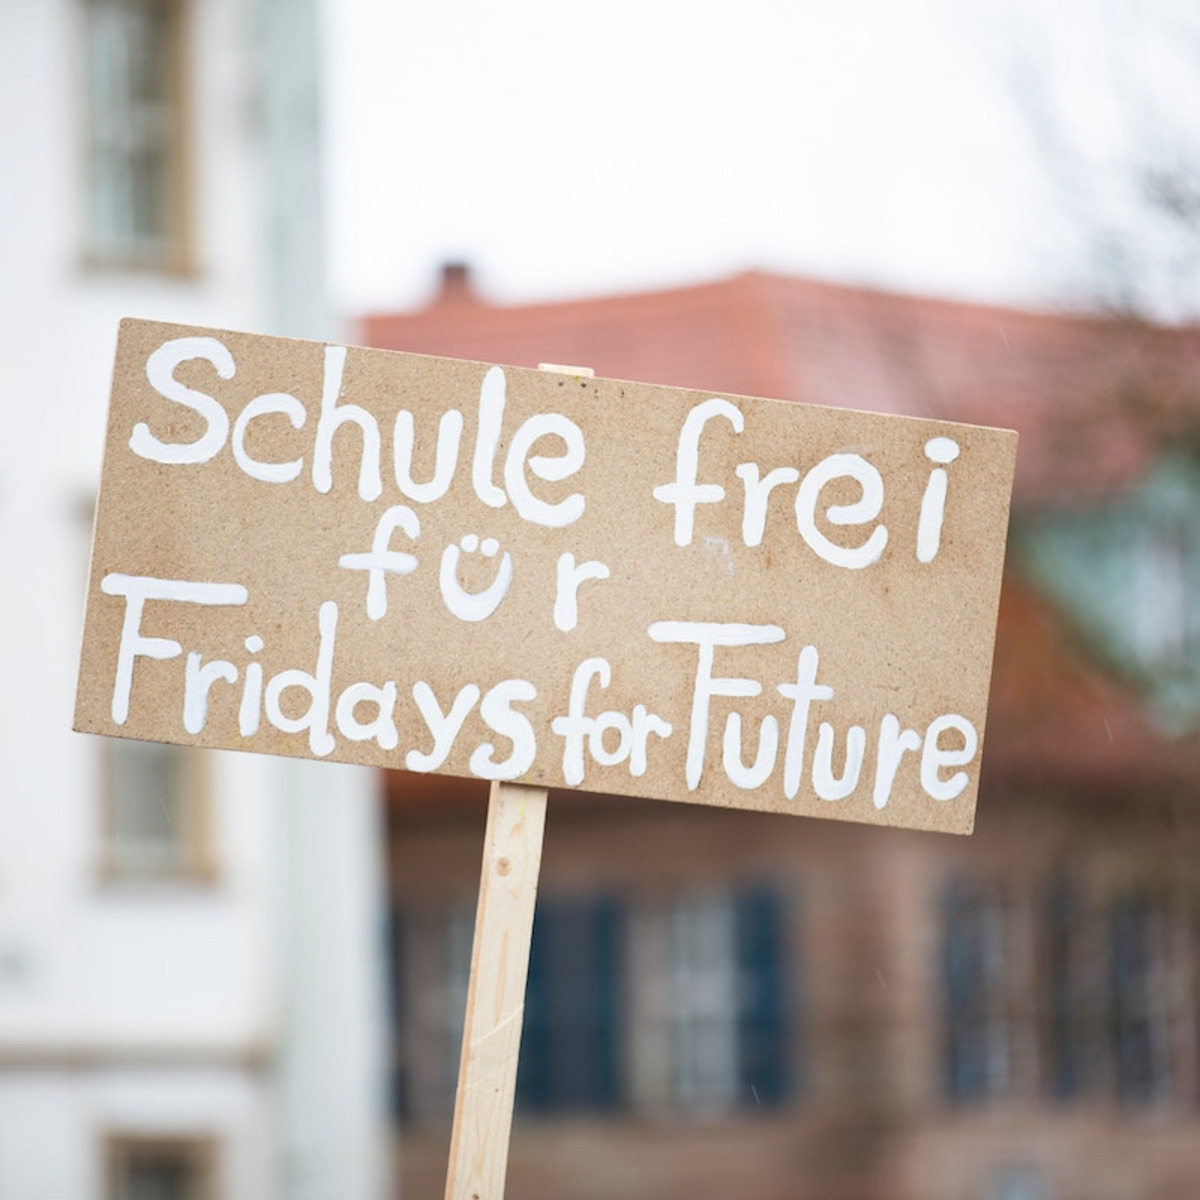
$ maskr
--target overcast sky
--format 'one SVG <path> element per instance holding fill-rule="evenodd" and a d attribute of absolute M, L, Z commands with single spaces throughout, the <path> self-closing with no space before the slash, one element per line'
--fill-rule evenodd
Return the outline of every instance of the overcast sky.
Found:
<path fill-rule="evenodd" d="M 967 297 L 1034 303 L 1062 292 L 1069 234 L 1011 81 L 1012 43 L 1040 38 L 1022 22 L 1022 0 L 612 0 L 584 5 L 562 0 L 450 0 L 417 4 L 339 0 L 327 10 L 331 258 L 334 299 L 344 313 L 421 304 L 443 259 L 468 259 L 490 299 L 517 302 L 684 283 L 756 267 Z M 1056 70 L 1087 102 L 1096 83 L 1090 13 L 1110 0 L 1059 0 L 1052 8 L 1072 60 Z M 1083 134 L 1104 142 L 1103 105 L 1079 103 Z"/>

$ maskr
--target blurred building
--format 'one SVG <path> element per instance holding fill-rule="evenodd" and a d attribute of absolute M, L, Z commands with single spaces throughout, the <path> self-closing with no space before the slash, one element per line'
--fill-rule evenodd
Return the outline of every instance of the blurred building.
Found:
<path fill-rule="evenodd" d="M 368 773 L 85 737 L 70 730 L 91 521 L 118 318 L 126 315 L 311 336 L 329 336 L 323 291 L 314 16 L 307 0 L 13 0 L 0 6 L 0 412 L 0 604 L 0 1196 L 7 1200 L 260 1200 L 264 1197 L 378 1198 L 385 1189 L 381 923 L 377 781 Z"/>
<path fill-rule="evenodd" d="M 360 339 L 373 346 L 529 366 L 545 361 L 593 367 L 598 375 L 1017 428 L 1021 443 L 976 834 L 970 839 L 564 792 L 551 798 L 535 929 L 508 1187 L 514 1198 L 813 1200 L 1187 1200 L 1200 1194 L 1200 487 L 1200 331 L 969 306 L 752 273 L 700 287 L 531 307 L 495 307 L 480 300 L 464 267 L 453 266 L 427 309 L 366 319 Z M 445 1167 L 484 821 L 484 786 L 394 773 L 388 782 L 395 958 L 396 1113 L 405 1197 L 436 1195 Z"/>

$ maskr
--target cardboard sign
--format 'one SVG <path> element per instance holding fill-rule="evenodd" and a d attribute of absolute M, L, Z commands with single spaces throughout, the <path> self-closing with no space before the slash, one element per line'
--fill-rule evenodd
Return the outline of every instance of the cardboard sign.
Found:
<path fill-rule="evenodd" d="M 126 320 L 119 339 L 92 560 L 75 727 L 96 733 L 955 832 L 972 829 L 1016 443 L 1013 432 L 371 350 Z"/>

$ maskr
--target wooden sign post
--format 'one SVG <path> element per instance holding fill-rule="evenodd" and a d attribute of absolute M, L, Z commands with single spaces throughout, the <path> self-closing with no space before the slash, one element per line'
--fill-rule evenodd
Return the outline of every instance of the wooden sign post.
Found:
<path fill-rule="evenodd" d="M 547 789 L 495 781 L 491 784 L 458 1079 L 445 1200 L 476 1200 L 503 1196 L 518 1066 L 529 957 L 548 796 Z M 539 369 L 591 378 L 592 369 L 541 364 Z"/>
<path fill-rule="evenodd" d="M 446 1188 L 446 1200 L 480 1200 L 503 1197 L 523 1019 L 528 964 L 547 801 L 547 789 L 494 782 L 491 787 Z"/>
<path fill-rule="evenodd" d="M 575 368 L 540 371 L 126 320 L 118 341 L 76 701 L 76 729 L 102 734 L 486 778 L 493 782 L 448 1196 L 492 1200 L 502 1191 L 546 788 L 559 787 L 956 833 L 972 831 L 1017 437 L 1008 431 L 599 379 Z"/>

